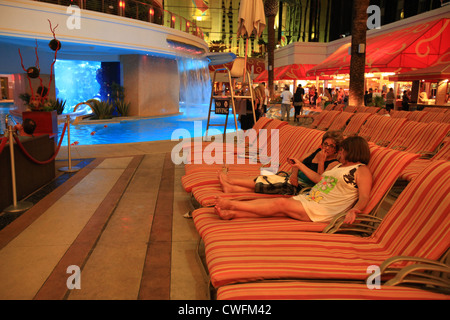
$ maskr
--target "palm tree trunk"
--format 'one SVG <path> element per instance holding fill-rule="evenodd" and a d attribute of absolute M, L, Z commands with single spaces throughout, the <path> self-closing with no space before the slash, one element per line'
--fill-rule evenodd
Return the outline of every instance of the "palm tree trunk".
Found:
<path fill-rule="evenodd" d="M 349 106 L 360 106 L 364 105 L 364 85 L 365 61 L 366 33 L 367 9 L 370 3 L 370 0 L 353 0 L 352 25 L 352 35 L 351 52 L 350 73 L 349 96 Z M 363 52 L 359 52 L 360 45 L 364 45 L 364 49 Z"/>
<path fill-rule="evenodd" d="M 267 45 L 268 49 L 267 54 L 268 52 L 268 87 L 270 95 L 272 98 L 274 91 L 274 61 L 275 39 L 275 32 L 274 28 L 275 16 L 268 16 L 268 43 Z"/>
<path fill-rule="evenodd" d="M 279 4 L 279 0 L 264 0 L 264 8 L 265 14 L 268 19 L 267 23 L 268 37 L 267 51 L 268 57 L 268 89 L 271 97 L 273 96 L 274 88 L 273 81 L 274 83 L 274 61 L 275 39 L 275 35 L 274 24 L 276 15 L 278 11 Z"/>

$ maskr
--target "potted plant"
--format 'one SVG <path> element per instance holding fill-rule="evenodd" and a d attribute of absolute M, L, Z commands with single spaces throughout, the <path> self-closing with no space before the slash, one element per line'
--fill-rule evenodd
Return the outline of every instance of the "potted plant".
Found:
<path fill-rule="evenodd" d="M 48 134 L 52 136 L 57 136 L 58 130 L 57 116 L 58 112 L 55 108 L 64 108 L 63 103 L 55 103 L 49 99 L 49 90 L 53 77 L 53 66 L 56 61 L 57 53 L 61 46 L 60 41 L 56 39 L 54 30 L 58 27 L 53 28 L 49 19 L 49 20 L 50 29 L 53 35 L 53 39 L 49 42 L 49 46 L 55 53 L 53 61 L 50 68 L 50 79 L 47 87 L 43 86 L 43 81 L 40 75 L 40 70 L 37 43 L 35 49 L 37 65 L 26 68 L 25 69 L 22 56 L 19 48 L 19 54 L 22 68 L 26 73 L 31 94 L 27 93 L 21 94 L 19 96 L 25 103 L 29 111 L 22 112 L 22 119 L 33 119 L 37 124 L 35 132 L 37 134 Z M 35 79 L 39 79 L 41 84 L 35 92 L 32 85 L 31 79 Z"/>

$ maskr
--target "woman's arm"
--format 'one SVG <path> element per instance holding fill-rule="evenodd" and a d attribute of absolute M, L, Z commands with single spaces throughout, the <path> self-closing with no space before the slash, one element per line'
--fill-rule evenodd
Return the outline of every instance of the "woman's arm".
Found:
<path fill-rule="evenodd" d="M 293 171 L 295 169 L 297 169 L 297 174 L 299 169 L 301 171 L 313 182 L 316 183 L 320 181 L 322 177 L 321 175 L 314 171 L 309 168 L 304 164 L 297 159 L 293 158 L 290 159 L 294 161 L 292 164 Z"/>
<path fill-rule="evenodd" d="M 355 174 L 356 183 L 358 187 L 358 200 L 353 208 L 348 211 L 343 223 L 350 223 L 350 224 L 354 222 L 357 214 L 361 213 L 368 203 L 371 190 L 372 186 L 372 175 L 370 171 L 367 166 L 362 166 L 358 168 Z"/>
<path fill-rule="evenodd" d="M 292 172 L 290 176 L 289 182 L 296 187 L 298 186 L 298 168 L 297 168 L 293 166 L 292 168 Z"/>

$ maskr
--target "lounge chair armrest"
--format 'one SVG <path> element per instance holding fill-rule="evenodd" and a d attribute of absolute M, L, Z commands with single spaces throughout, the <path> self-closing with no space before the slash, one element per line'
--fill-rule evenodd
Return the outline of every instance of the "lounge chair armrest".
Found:
<path fill-rule="evenodd" d="M 450 266 L 440 264 L 418 263 L 419 264 L 410 265 L 400 270 L 395 277 L 391 279 L 384 284 L 387 286 L 393 286 L 398 285 L 404 283 L 413 283 L 445 288 L 448 290 L 450 286 L 450 281 L 447 277 L 450 272 Z"/>
<path fill-rule="evenodd" d="M 443 267 L 448 267 L 447 265 L 441 262 L 429 259 L 422 258 L 418 257 L 406 256 L 397 256 L 386 259 L 380 266 L 380 270 L 382 274 L 397 273 L 399 269 L 397 268 L 391 268 L 391 265 L 401 262 L 415 262 L 417 263 Z"/>
<path fill-rule="evenodd" d="M 419 151 L 421 152 L 417 152 L 420 154 L 419 159 L 430 159 L 437 153 L 425 151 Z"/>
<path fill-rule="evenodd" d="M 405 146 L 394 146 L 390 148 L 394 150 L 402 151 L 406 150 L 407 147 Z"/>
<path fill-rule="evenodd" d="M 382 220 L 382 219 L 375 216 L 371 216 L 367 214 L 360 214 L 356 215 L 355 222 L 352 224 L 344 224 L 344 220 L 347 213 L 346 212 L 336 216 L 331 220 L 329 224 L 323 231 L 323 233 L 335 233 L 340 231 L 353 232 L 358 232 L 366 234 L 374 231 L 378 225 Z M 362 224 L 359 222 L 365 222 L 374 223 L 377 225 L 373 226 L 367 224 Z"/>
<path fill-rule="evenodd" d="M 387 147 L 390 142 L 390 141 L 383 140 L 381 141 L 376 142 L 376 145 L 384 147 Z"/>

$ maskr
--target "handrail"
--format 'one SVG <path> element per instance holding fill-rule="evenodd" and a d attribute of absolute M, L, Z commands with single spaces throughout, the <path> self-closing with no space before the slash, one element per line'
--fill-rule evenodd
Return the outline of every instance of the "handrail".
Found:
<path fill-rule="evenodd" d="M 100 12 L 108 14 L 116 15 L 156 24 L 161 25 L 187 33 L 198 37 L 204 40 L 204 35 L 202 29 L 198 27 L 195 20 L 189 20 L 179 15 L 159 7 L 150 4 L 135 0 L 50 0 L 35 0 L 33 1 L 43 2 L 66 6 L 75 5 L 82 9 Z"/>

